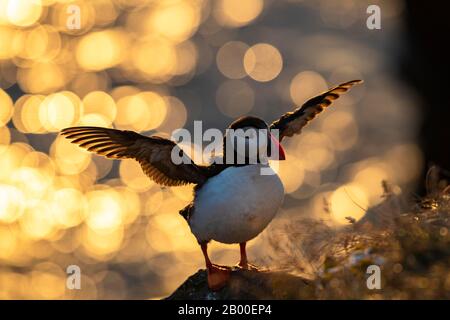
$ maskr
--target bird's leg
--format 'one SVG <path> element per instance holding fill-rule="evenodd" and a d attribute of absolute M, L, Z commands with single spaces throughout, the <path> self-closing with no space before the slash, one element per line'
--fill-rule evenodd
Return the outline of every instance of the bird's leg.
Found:
<path fill-rule="evenodd" d="M 207 270 L 207 274 L 208 286 L 211 290 L 216 291 L 220 289 L 226 285 L 230 276 L 231 270 L 228 268 L 224 268 L 217 265 L 212 264 L 208 256 L 207 249 L 207 243 L 201 243 L 200 245 L 204 256 Z"/>
<path fill-rule="evenodd" d="M 246 270 L 253 270 L 257 271 L 258 269 L 259 268 L 249 263 L 248 262 L 246 251 L 246 242 L 244 242 L 239 244 L 240 246 L 240 261 L 238 264 L 239 267 Z"/>
<path fill-rule="evenodd" d="M 242 268 L 247 269 L 248 267 L 248 261 L 246 251 L 246 242 L 244 242 L 239 244 L 240 248 L 240 261 L 238 265 Z"/>

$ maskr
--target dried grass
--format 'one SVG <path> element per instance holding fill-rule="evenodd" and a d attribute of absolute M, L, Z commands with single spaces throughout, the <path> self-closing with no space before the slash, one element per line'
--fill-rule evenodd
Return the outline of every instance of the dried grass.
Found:
<path fill-rule="evenodd" d="M 421 199 L 407 199 L 403 196 L 397 196 L 391 190 L 388 183 L 383 182 L 384 194 L 384 201 L 376 207 L 369 210 L 363 218 L 356 222 L 349 218 L 349 225 L 343 228 L 335 228 L 326 219 L 318 220 L 303 218 L 287 223 L 271 232 L 267 239 L 272 249 L 270 264 L 293 273 L 308 277 L 314 281 L 316 287 L 315 294 L 310 298 L 336 299 L 450 299 L 450 187 L 446 181 L 440 178 L 439 170 L 433 167 L 429 172 L 426 182 L 428 195 Z M 366 284 L 368 265 L 380 265 L 382 284 L 381 289 L 369 290 Z"/>

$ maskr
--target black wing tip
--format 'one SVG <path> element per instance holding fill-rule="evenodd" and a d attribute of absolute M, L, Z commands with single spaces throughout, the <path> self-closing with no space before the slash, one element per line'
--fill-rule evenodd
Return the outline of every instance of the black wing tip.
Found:
<path fill-rule="evenodd" d="M 109 129 L 107 128 L 92 126 L 76 126 L 74 127 L 68 127 L 61 130 L 59 134 L 65 136 L 79 131 L 90 130 Z"/>
<path fill-rule="evenodd" d="M 362 84 L 365 82 L 361 79 L 355 79 L 357 80 L 353 80 L 342 83 L 334 87 L 323 93 L 322 94 L 312 98 L 313 99 L 321 97 L 321 95 L 327 95 L 336 90 L 342 90 L 340 93 L 341 94 L 347 92 L 352 86 L 360 84 Z M 339 97 L 339 92 L 338 95 L 336 98 L 338 98 Z"/>
<path fill-rule="evenodd" d="M 76 127 L 68 127 L 63 129 L 58 133 L 61 135 L 66 135 L 70 133 L 73 129 L 78 128 Z"/>
<path fill-rule="evenodd" d="M 93 126 L 74 126 L 72 127 L 68 127 L 61 130 L 61 132 L 69 130 L 87 129 L 106 129 L 108 128 Z"/>
<path fill-rule="evenodd" d="M 340 85 L 350 85 L 363 84 L 364 82 L 364 80 L 360 79 L 355 79 L 357 80 L 352 80 L 344 83 Z"/>

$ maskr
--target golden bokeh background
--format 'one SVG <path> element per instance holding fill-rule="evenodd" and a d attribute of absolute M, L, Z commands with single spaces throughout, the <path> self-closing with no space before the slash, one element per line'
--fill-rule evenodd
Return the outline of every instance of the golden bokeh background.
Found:
<path fill-rule="evenodd" d="M 192 200 L 192 187 L 161 188 L 146 177 L 137 163 L 130 160 L 115 162 L 90 154 L 57 135 L 62 128 L 78 125 L 103 126 L 169 136 L 173 130 L 183 127 L 192 129 L 193 120 L 204 120 L 203 126 L 223 129 L 236 117 L 248 114 L 260 115 L 269 122 L 327 88 L 340 82 L 361 78 L 366 82 L 340 99 L 297 137 L 286 140 L 287 161 L 280 162 L 279 171 L 288 196 L 279 216 L 308 214 L 319 218 L 330 213 L 335 225 L 347 224 L 346 216 L 361 218 L 366 209 L 379 203 L 382 195 L 381 180 L 388 180 L 399 193 L 413 187 L 422 167 L 422 156 L 415 139 L 419 117 L 413 95 L 393 74 L 390 50 L 394 50 L 401 31 L 402 1 L 376 1 L 383 9 L 385 31 L 369 31 L 365 25 L 367 1 L 347 0 L 338 2 L 325 0 L 216 0 L 0 0 L 0 299 L 85 299 L 158 298 L 170 293 L 204 263 L 201 252 L 185 221 L 177 212 Z M 238 260 L 238 248 L 214 243 L 211 258 L 218 263 L 232 264 Z M 66 267 L 77 264 L 82 270 L 82 290 L 66 289 Z M 255 261 L 264 256 L 265 239 L 263 235 L 250 243 L 250 254 Z M 329 203 L 330 212 L 325 212 L 324 201 Z"/>

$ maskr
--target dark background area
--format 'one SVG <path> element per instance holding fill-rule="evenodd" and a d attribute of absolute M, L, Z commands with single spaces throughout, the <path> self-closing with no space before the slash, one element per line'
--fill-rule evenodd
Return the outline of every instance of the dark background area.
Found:
<path fill-rule="evenodd" d="M 406 45 L 399 60 L 401 79 L 413 87 L 420 96 L 419 105 L 422 110 L 422 125 L 420 130 L 419 139 L 425 158 L 427 166 L 438 165 L 448 177 L 450 166 L 450 105 L 449 100 L 446 96 L 450 86 L 450 47 L 448 41 L 448 36 L 450 29 L 450 22 L 446 13 L 450 10 L 450 6 L 446 1 L 437 6 L 433 3 L 425 1 L 405 1 L 406 7 L 404 17 L 406 29 L 405 35 Z M 424 184 L 420 184 L 419 190 L 424 193 Z M 422 174 L 425 179 L 427 167 L 425 167 Z"/>

